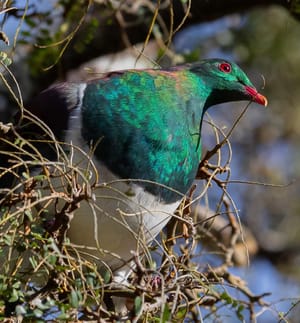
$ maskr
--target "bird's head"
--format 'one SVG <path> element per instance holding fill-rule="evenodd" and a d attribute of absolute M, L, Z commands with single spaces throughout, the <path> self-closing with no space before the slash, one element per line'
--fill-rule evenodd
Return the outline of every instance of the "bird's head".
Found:
<path fill-rule="evenodd" d="M 267 98 L 258 92 L 246 75 L 239 66 L 232 62 L 221 59 L 207 59 L 191 65 L 190 67 L 190 71 L 200 76 L 206 88 L 209 89 L 209 95 L 206 103 L 206 107 L 213 105 L 230 101 L 234 101 L 247 100 L 255 102 L 261 105 L 267 106 Z"/>

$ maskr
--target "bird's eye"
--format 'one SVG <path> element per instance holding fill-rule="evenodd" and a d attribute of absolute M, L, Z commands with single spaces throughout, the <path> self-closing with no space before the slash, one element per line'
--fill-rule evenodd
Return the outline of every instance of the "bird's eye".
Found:
<path fill-rule="evenodd" d="M 219 68 L 222 72 L 226 73 L 230 73 L 231 71 L 231 65 L 228 63 L 221 63 L 220 65 L 219 63 Z"/>

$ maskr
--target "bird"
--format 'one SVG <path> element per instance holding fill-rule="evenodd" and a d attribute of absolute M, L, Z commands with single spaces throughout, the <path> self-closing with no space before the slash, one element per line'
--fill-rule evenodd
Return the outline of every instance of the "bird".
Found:
<path fill-rule="evenodd" d="M 201 157 L 202 146 L 201 133 L 203 117 L 209 107 L 226 102 L 247 100 L 267 107 L 267 98 L 260 94 L 240 67 L 233 62 L 222 59 L 206 59 L 196 62 L 163 69 L 154 69 L 113 71 L 86 82 L 64 82 L 55 84 L 38 94 L 26 108 L 48 126 L 59 141 L 67 143 L 73 164 L 83 170 L 89 168 L 91 160 L 97 171 L 97 185 L 88 201 L 82 199 L 69 224 L 67 235 L 73 245 L 77 246 L 79 251 L 92 257 L 103 268 L 109 268 L 115 275 L 124 279 L 132 268 L 132 260 L 136 253 L 145 254 L 147 248 L 169 221 L 195 179 Z M 53 151 L 49 156 L 54 160 L 57 156 Z M 86 153 L 91 159 L 84 158 L 82 152 Z"/>

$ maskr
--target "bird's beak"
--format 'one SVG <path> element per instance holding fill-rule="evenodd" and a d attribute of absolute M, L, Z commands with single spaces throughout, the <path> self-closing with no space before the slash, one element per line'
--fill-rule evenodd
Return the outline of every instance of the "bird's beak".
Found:
<path fill-rule="evenodd" d="M 245 89 L 246 91 L 250 96 L 253 102 L 255 102 L 261 105 L 267 106 L 268 102 L 266 97 L 259 93 L 258 93 L 256 89 L 248 86 L 245 86 Z"/>

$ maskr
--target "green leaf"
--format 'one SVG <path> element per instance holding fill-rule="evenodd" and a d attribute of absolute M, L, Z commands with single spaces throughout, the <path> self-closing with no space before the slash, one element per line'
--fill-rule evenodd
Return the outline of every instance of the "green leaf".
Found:
<path fill-rule="evenodd" d="M 37 25 L 35 21 L 27 16 L 25 19 L 26 24 L 30 27 L 33 28 L 37 26 L 35 25 Z"/>
<path fill-rule="evenodd" d="M 17 317 L 19 315 L 23 315 L 27 313 L 27 312 L 24 306 L 20 305 L 17 305 L 15 310 L 16 312 Z"/>
<path fill-rule="evenodd" d="M 30 31 L 22 30 L 24 31 L 21 31 L 22 36 L 27 37 L 31 36 L 31 35 Z"/>
<path fill-rule="evenodd" d="M 19 298 L 18 291 L 15 289 L 13 289 L 11 295 L 10 299 L 9 297 L 9 302 L 16 302 Z"/>
<path fill-rule="evenodd" d="M 33 217 L 32 213 L 30 209 L 26 209 L 24 212 L 27 217 L 28 217 L 30 221 L 33 221 Z"/>
<path fill-rule="evenodd" d="M 36 318 L 37 317 L 38 318 L 43 316 L 43 311 L 37 308 L 35 308 L 33 312 Z"/>
<path fill-rule="evenodd" d="M 26 172 L 22 172 L 22 175 L 25 179 L 29 179 L 30 177 Z"/>
<path fill-rule="evenodd" d="M 105 284 L 108 284 L 110 282 L 111 278 L 111 274 L 109 270 L 105 270 L 103 274 L 101 275 L 103 278 Z"/>
<path fill-rule="evenodd" d="M 0 52 L 0 59 L 1 63 L 7 66 L 11 65 L 12 61 L 5 52 L 1 51 Z"/>
<path fill-rule="evenodd" d="M 78 292 L 76 290 L 72 289 L 70 295 L 70 305 L 74 308 L 78 308 L 79 304 Z"/>
<path fill-rule="evenodd" d="M 237 317 L 242 321 L 244 321 L 244 317 L 242 311 L 243 313 L 244 307 L 242 304 L 240 304 L 237 309 Z"/>
<path fill-rule="evenodd" d="M 182 307 L 184 308 L 180 308 L 176 313 L 176 317 L 175 315 L 176 320 L 181 321 L 184 319 L 188 312 L 188 307 Z"/>
<path fill-rule="evenodd" d="M 164 308 L 162 316 L 162 321 L 160 322 L 165 323 L 170 322 L 171 316 L 171 312 L 169 308 L 169 305 L 166 303 L 164 306 Z"/>
<path fill-rule="evenodd" d="M 20 281 L 16 281 L 12 286 L 13 288 L 18 289 L 20 288 L 21 284 L 21 282 Z"/>
<path fill-rule="evenodd" d="M 37 175 L 33 177 L 34 179 L 34 180 L 38 181 L 42 181 L 48 178 L 46 177 L 48 176 L 41 174 L 39 175 Z"/>
<path fill-rule="evenodd" d="M 143 302 L 142 298 L 139 296 L 137 296 L 134 301 L 134 306 L 135 314 L 137 315 L 141 312 L 142 308 Z"/>
<path fill-rule="evenodd" d="M 54 254 L 50 254 L 47 259 L 48 259 L 49 264 L 54 265 L 56 264 L 57 260 L 57 256 Z"/>
<path fill-rule="evenodd" d="M 232 304 L 233 302 L 233 300 L 229 294 L 225 292 L 223 292 L 220 296 L 220 298 L 226 302 L 228 304 Z"/>
<path fill-rule="evenodd" d="M 33 268 L 34 270 L 38 265 L 38 263 L 34 256 L 33 256 L 29 258 L 29 261 Z"/>

